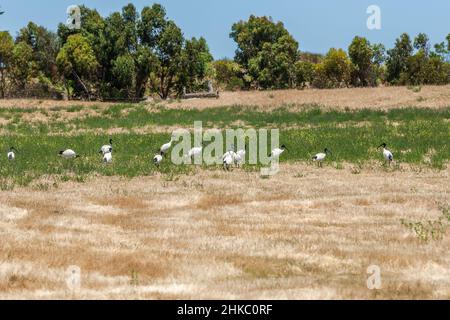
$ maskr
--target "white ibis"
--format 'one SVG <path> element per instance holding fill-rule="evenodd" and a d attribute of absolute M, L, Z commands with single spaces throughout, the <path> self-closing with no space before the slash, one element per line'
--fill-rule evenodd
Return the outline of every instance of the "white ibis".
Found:
<path fill-rule="evenodd" d="M 390 166 L 390 164 L 393 160 L 393 155 L 391 151 L 386 148 L 387 147 L 386 143 L 382 143 L 378 148 L 383 148 L 383 155 L 385 159 L 386 163 L 387 161 Z"/>
<path fill-rule="evenodd" d="M 271 157 L 273 159 L 278 159 L 280 156 L 284 151 L 288 151 L 287 147 L 284 145 L 283 144 L 280 148 L 276 148 L 272 150 L 271 154 L 268 156 Z"/>
<path fill-rule="evenodd" d="M 172 146 L 173 140 L 174 139 L 172 135 L 170 142 L 166 143 L 167 144 L 162 145 L 159 151 L 162 156 L 166 154 L 167 154 L 167 153 Z"/>
<path fill-rule="evenodd" d="M 18 151 L 13 147 L 12 146 L 7 154 L 7 156 L 8 160 L 12 161 L 15 160 L 15 153 Z"/>
<path fill-rule="evenodd" d="M 235 151 L 235 146 L 232 144 L 226 153 L 222 156 L 222 160 L 224 168 L 224 169 L 228 171 L 233 164 L 235 163 L 237 155 Z"/>
<path fill-rule="evenodd" d="M 203 149 L 203 147 L 195 147 L 191 149 L 190 149 L 188 153 L 188 157 L 190 157 L 191 158 L 201 154 Z"/>
<path fill-rule="evenodd" d="M 156 166 L 160 166 L 159 165 L 163 160 L 162 152 L 161 154 L 155 155 L 153 159 L 153 161 Z"/>
<path fill-rule="evenodd" d="M 113 140 L 111 139 L 110 138 L 109 143 L 111 144 L 102 146 L 99 152 L 100 153 L 104 155 L 108 153 L 112 152 L 112 148 Z"/>
<path fill-rule="evenodd" d="M 317 154 L 312 158 L 313 160 L 314 161 L 318 163 L 318 166 L 322 166 L 322 163 L 325 159 L 327 155 L 327 154 L 331 154 L 331 151 L 326 148 L 325 148 L 323 153 L 319 153 Z"/>
<path fill-rule="evenodd" d="M 103 162 L 106 163 L 112 163 L 112 148 L 110 148 L 110 151 L 104 154 L 103 157 Z"/>
<path fill-rule="evenodd" d="M 223 163 L 224 169 L 228 171 L 233 164 L 234 163 L 235 155 L 234 151 L 228 151 L 228 152 L 224 154 L 223 159 Z"/>
<path fill-rule="evenodd" d="M 238 167 L 243 163 L 245 162 L 245 158 L 247 149 L 247 145 L 245 145 L 244 149 L 238 150 L 235 154 L 234 161 L 236 166 Z"/>
<path fill-rule="evenodd" d="M 80 156 L 76 154 L 76 152 L 71 149 L 67 149 L 63 151 L 61 151 L 60 150 L 59 155 L 64 158 L 68 159 L 77 158 Z"/>

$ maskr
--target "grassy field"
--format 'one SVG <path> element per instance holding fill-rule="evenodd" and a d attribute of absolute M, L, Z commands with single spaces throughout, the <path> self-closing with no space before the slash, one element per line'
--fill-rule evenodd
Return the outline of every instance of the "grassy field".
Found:
<path fill-rule="evenodd" d="M 192 129 L 195 121 L 203 121 L 204 128 L 280 128 L 280 144 L 288 145 L 289 151 L 283 157 L 283 161 L 309 161 L 312 155 L 327 147 L 334 152 L 327 162 L 337 168 L 348 162 L 362 166 L 382 159 L 377 146 L 385 141 L 395 155 L 397 169 L 401 164 L 422 165 L 442 169 L 450 157 L 449 140 L 450 108 L 432 109 L 409 108 L 393 109 L 387 111 L 366 109 L 354 111 L 322 110 L 316 106 L 303 106 L 302 110 L 291 111 L 288 106 L 269 111 L 255 110 L 249 107 L 234 107 L 182 110 L 169 109 L 159 106 L 135 105 L 114 105 L 100 110 L 90 107 L 75 106 L 66 108 L 56 107 L 49 111 L 36 108 L 2 108 L 0 114 L 2 120 L 0 149 L 6 151 L 11 145 L 19 150 L 17 161 L 10 162 L 4 157 L 0 158 L 1 189 L 7 189 L 16 185 L 25 186 L 43 175 L 58 175 L 63 180 L 84 181 L 88 175 L 97 174 L 108 176 L 115 175 L 131 177 L 154 175 L 156 171 L 168 174 L 188 173 L 191 169 L 186 166 L 176 166 L 167 161 L 158 169 L 150 163 L 158 147 L 170 140 L 171 130 L 178 128 Z M 99 147 L 107 142 L 111 136 L 114 141 L 114 165 L 104 166 L 98 153 Z M 57 157 L 57 151 L 72 148 L 83 157 L 69 161 Z M 66 115 L 79 112 L 86 114 L 72 117 Z M 85 112 L 84 108 L 89 108 L 89 113 Z"/>
<path fill-rule="evenodd" d="M 0 110 L 0 298 L 139 298 L 162 299 L 170 298 L 323 299 L 348 298 L 450 298 L 449 214 L 450 102 L 447 88 L 425 87 L 418 93 L 399 87 L 398 102 L 391 88 L 376 92 L 377 96 L 388 97 L 394 107 L 354 107 L 355 91 L 333 91 L 342 103 L 344 93 L 351 107 L 299 103 L 295 92 L 273 93 L 276 106 L 268 107 L 255 97 L 255 106 L 247 104 L 247 93 L 242 94 L 242 101 L 230 99 L 231 104 L 205 106 L 203 100 L 180 109 L 173 102 L 138 105 L 25 101 L 5 101 Z M 166 160 L 158 169 L 151 161 L 158 147 L 169 140 L 174 128 L 192 129 L 194 121 L 203 121 L 203 128 L 280 128 L 280 144 L 288 145 L 289 151 L 282 155 L 280 173 L 266 180 L 260 177 L 257 165 L 225 172 L 220 166 L 176 166 Z M 71 292 L 65 283 L 67 267 L 78 265 L 83 273 L 80 291 Z M 366 268 L 372 264 L 379 265 L 382 271 L 382 290 L 368 290 Z M 421 94 L 431 100 L 448 99 L 438 107 L 399 105 L 411 95 Z M 114 141 L 114 162 L 109 165 L 102 164 L 98 149 L 112 137 Z M 326 147 L 334 151 L 321 169 L 310 161 L 311 156 Z M 394 154 L 395 164 L 386 168 L 378 145 L 385 141 Z M 82 157 L 66 161 L 56 155 L 64 148 L 73 148 Z M 12 162 L 5 158 L 10 145 L 18 148 L 17 159 Z M 317 93 L 297 92 L 300 97 Z M 280 101 L 281 93 L 292 98 Z"/>

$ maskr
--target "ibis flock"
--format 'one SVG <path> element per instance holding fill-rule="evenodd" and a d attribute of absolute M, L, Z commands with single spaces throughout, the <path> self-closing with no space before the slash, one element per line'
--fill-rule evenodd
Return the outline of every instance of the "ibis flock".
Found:
<path fill-rule="evenodd" d="M 245 161 L 247 149 L 247 145 L 242 149 L 235 151 L 235 147 L 232 145 L 222 157 L 222 161 L 224 170 L 229 171 L 234 166 L 239 168 Z M 153 158 L 153 162 L 157 167 L 161 164 L 171 148 L 174 140 L 173 141 L 173 136 L 170 141 L 160 147 L 157 151 L 158 152 Z M 102 162 L 106 164 L 112 163 L 113 159 L 113 141 L 111 138 L 108 144 L 102 146 L 99 151 L 102 156 Z M 332 155 L 332 153 L 327 147 L 322 152 L 318 153 L 312 157 L 312 161 L 316 162 L 320 168 L 321 166 L 328 155 Z M 387 164 L 390 165 L 393 160 L 393 155 L 391 151 L 387 149 L 387 143 L 382 143 L 377 149 L 382 148 L 382 154 Z M 269 158 L 273 160 L 278 159 L 288 149 L 284 144 L 281 147 L 273 149 L 269 155 Z M 72 159 L 81 157 L 73 149 L 66 149 L 59 152 L 59 156 L 66 159 Z M 191 148 L 185 156 L 191 159 L 202 153 L 203 149 L 203 144 L 202 146 Z M 18 152 L 14 147 L 11 147 L 7 152 L 7 159 L 10 161 L 14 161 Z"/>
<path fill-rule="evenodd" d="M 244 146 L 244 149 L 237 150 L 235 153 L 233 144 L 230 149 L 222 156 L 222 158 L 224 169 L 228 171 L 234 164 L 236 167 L 240 167 L 244 162 L 247 149 L 247 145 Z"/>

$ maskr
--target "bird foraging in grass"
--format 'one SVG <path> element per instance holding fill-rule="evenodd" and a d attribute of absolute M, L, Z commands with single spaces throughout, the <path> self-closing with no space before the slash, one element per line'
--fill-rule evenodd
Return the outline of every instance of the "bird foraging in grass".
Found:
<path fill-rule="evenodd" d="M 385 160 L 388 164 L 390 167 L 390 164 L 393 160 L 393 155 L 391 151 L 386 148 L 387 146 L 387 144 L 386 143 L 382 143 L 378 148 L 383 148 L 383 155 Z"/>
<path fill-rule="evenodd" d="M 195 158 L 202 155 L 203 149 L 205 145 L 205 142 L 202 142 L 202 145 L 198 147 L 194 147 L 190 149 L 185 157 L 191 159 L 191 161 L 195 160 Z"/>
<path fill-rule="evenodd" d="M 103 163 L 112 163 L 113 158 L 112 157 L 112 147 L 111 147 L 108 152 L 104 153 L 103 158 Z"/>
<path fill-rule="evenodd" d="M 161 165 L 160 164 L 163 160 L 163 154 L 161 151 L 161 154 L 155 155 L 153 159 L 153 163 L 157 166 Z"/>
<path fill-rule="evenodd" d="M 7 157 L 9 161 L 11 161 L 15 160 L 15 156 L 16 158 L 15 153 L 18 151 L 13 147 L 12 146 L 7 154 Z"/>
<path fill-rule="evenodd" d="M 244 149 L 238 150 L 235 154 L 234 161 L 236 166 L 238 167 L 245 162 L 245 158 L 247 149 L 247 145 L 245 145 Z"/>
<path fill-rule="evenodd" d="M 113 140 L 111 139 L 110 138 L 109 143 L 111 144 L 102 146 L 99 152 L 100 153 L 104 155 L 107 153 L 108 153 L 112 152 L 112 148 Z"/>
<path fill-rule="evenodd" d="M 163 156 L 168 153 L 168 152 L 172 146 L 173 140 L 174 142 L 174 137 L 172 136 L 170 141 L 167 143 L 161 146 L 159 152 L 161 156 Z"/>
<path fill-rule="evenodd" d="M 236 154 L 234 151 L 235 148 L 234 145 L 231 145 L 227 152 L 224 154 L 223 154 L 222 158 L 223 166 L 225 170 L 229 171 L 230 167 L 234 164 L 236 156 Z"/>
<path fill-rule="evenodd" d="M 60 150 L 59 155 L 64 158 L 66 159 L 79 158 L 80 156 L 76 154 L 76 152 L 71 149 L 67 149 L 63 151 L 61 151 Z"/>
<path fill-rule="evenodd" d="M 188 157 L 192 158 L 196 156 L 201 154 L 202 153 L 203 147 L 193 147 L 195 148 L 190 149 L 188 153 Z"/>
<path fill-rule="evenodd" d="M 233 165 L 235 159 L 235 155 L 234 151 L 228 151 L 228 152 L 224 154 L 223 159 L 223 164 L 224 170 L 225 170 L 229 171 L 231 166 Z"/>
<path fill-rule="evenodd" d="M 313 156 L 312 160 L 318 163 L 318 166 L 322 167 L 322 164 L 328 154 L 331 154 L 331 151 L 326 148 L 325 148 L 323 153 L 319 153 L 314 156 Z"/>
<path fill-rule="evenodd" d="M 288 151 L 288 148 L 284 145 L 283 144 L 280 148 L 276 148 L 272 150 L 271 154 L 268 156 L 273 159 L 278 159 L 280 156 L 284 151 Z"/>

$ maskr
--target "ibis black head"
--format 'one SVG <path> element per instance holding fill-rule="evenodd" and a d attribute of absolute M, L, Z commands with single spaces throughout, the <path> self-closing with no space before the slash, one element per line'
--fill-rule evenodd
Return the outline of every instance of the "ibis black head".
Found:
<path fill-rule="evenodd" d="M 331 154 L 332 152 L 327 148 L 325 148 L 324 151 L 325 154 Z"/>
<path fill-rule="evenodd" d="M 10 151 L 16 151 L 17 153 L 17 151 L 12 145 L 10 148 Z"/>
<path fill-rule="evenodd" d="M 283 144 L 280 148 L 283 150 L 288 150 L 288 148 Z"/>
<path fill-rule="evenodd" d="M 110 145 L 114 144 L 113 143 L 113 140 L 111 138 L 109 141 Z"/>
<path fill-rule="evenodd" d="M 62 155 L 64 152 L 65 151 L 59 151 L 59 155 Z"/>
<path fill-rule="evenodd" d="M 382 143 L 378 148 L 382 147 L 385 148 L 386 148 L 387 144 L 386 143 Z"/>

